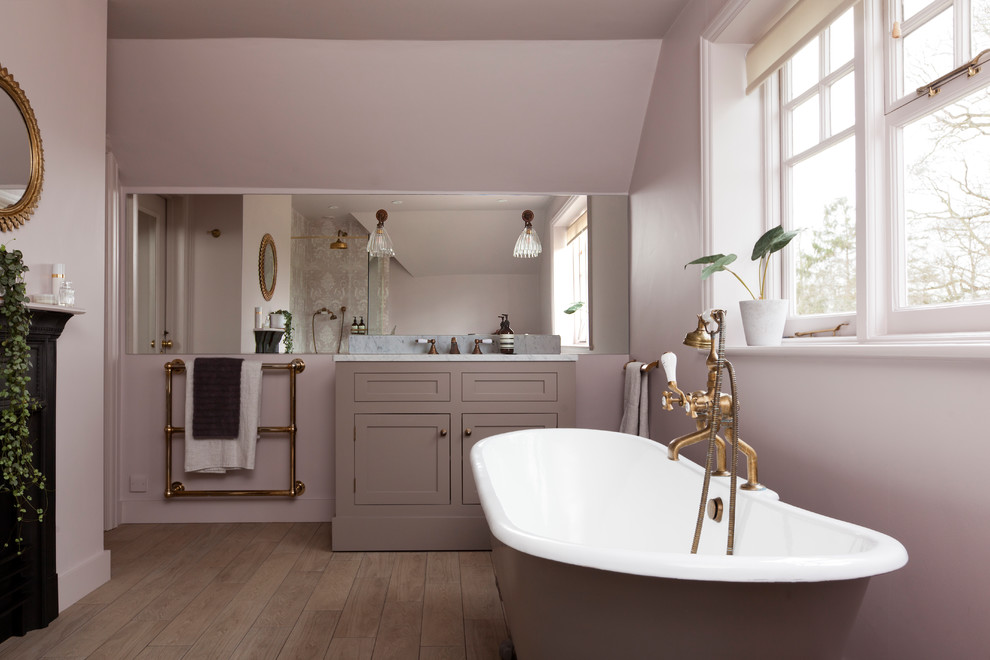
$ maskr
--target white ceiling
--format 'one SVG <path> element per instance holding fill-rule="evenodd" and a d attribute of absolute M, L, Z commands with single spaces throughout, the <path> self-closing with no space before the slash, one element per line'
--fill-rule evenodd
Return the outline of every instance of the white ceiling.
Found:
<path fill-rule="evenodd" d="M 379 40 L 575 40 L 662 39 L 688 0 L 138 0 L 108 0 L 108 30 L 110 39 L 136 39 L 237 38 L 254 37 Z"/>

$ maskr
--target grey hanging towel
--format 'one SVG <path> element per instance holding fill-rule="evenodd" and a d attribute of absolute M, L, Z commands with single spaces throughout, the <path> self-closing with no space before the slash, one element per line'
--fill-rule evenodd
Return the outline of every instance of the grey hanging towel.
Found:
<path fill-rule="evenodd" d="M 193 423 L 192 434 L 194 438 L 208 438 L 231 439 L 238 437 L 239 430 L 242 358 L 195 358 L 193 376 Z"/>

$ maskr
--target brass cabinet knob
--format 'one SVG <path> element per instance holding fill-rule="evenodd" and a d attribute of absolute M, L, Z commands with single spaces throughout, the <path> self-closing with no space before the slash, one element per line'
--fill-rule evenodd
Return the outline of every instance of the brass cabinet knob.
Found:
<path fill-rule="evenodd" d="M 464 434 L 465 432 L 465 436 L 471 436 L 472 434 L 472 429 L 470 428 L 466 428 Z"/>
<path fill-rule="evenodd" d="M 155 340 L 151 340 L 150 342 L 150 346 L 151 348 L 155 348 L 156 343 Z"/>
<path fill-rule="evenodd" d="M 172 340 L 162 340 L 161 344 L 162 348 L 163 348 L 167 349 L 172 348 L 173 343 Z"/>
<path fill-rule="evenodd" d="M 441 429 L 440 432 L 441 437 L 444 437 L 448 434 L 447 429 Z"/>

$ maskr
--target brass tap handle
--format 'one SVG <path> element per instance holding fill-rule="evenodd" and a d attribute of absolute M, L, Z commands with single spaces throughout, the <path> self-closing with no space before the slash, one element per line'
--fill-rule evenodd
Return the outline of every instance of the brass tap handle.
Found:
<path fill-rule="evenodd" d="M 436 340 L 435 338 L 433 339 L 429 339 L 428 341 L 430 345 L 430 350 L 429 348 L 428 354 L 432 355 L 434 354 L 438 354 L 438 351 L 436 349 Z"/>
<path fill-rule="evenodd" d="M 472 352 L 472 354 L 481 354 L 482 352 L 480 348 L 482 341 L 481 339 L 475 339 L 474 344 L 474 348 Z"/>

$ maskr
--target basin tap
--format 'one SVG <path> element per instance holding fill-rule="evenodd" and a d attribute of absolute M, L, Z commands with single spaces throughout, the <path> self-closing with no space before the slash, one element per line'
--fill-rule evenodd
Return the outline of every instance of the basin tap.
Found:
<path fill-rule="evenodd" d="M 438 354 L 436 347 L 436 338 L 429 339 L 417 338 L 416 343 L 420 344 L 424 344 L 429 343 L 430 347 L 427 353 L 431 355 Z"/>

